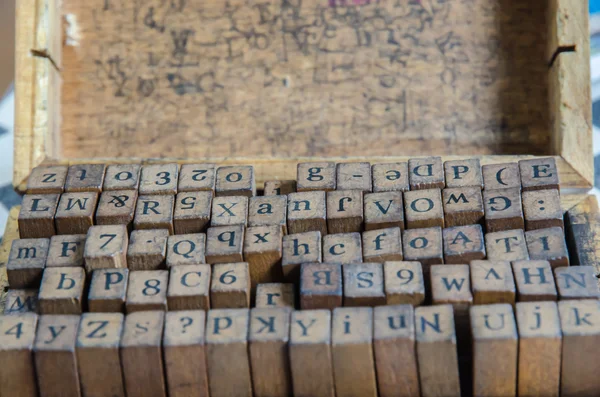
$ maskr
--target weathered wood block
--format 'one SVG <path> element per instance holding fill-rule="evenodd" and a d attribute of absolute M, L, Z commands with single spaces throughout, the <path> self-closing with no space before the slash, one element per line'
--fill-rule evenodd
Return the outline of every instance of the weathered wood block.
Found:
<path fill-rule="evenodd" d="M 130 272 L 129 277 L 126 301 L 126 311 L 128 314 L 133 312 L 159 310 L 167 311 L 167 294 L 169 273 L 165 270 L 154 270 L 152 271 L 134 271 Z"/>
<path fill-rule="evenodd" d="M 525 236 L 522 229 L 517 229 L 513 230 L 485 234 L 485 239 L 487 258 L 491 260 L 513 261 L 522 260 L 529 260 L 529 255 L 525 238 Z"/>
<path fill-rule="evenodd" d="M 165 263 L 167 247 L 167 240 L 169 236 L 168 230 L 164 229 L 152 229 L 148 230 L 135 230 L 131 232 L 127 253 L 127 263 L 128 267 L 131 271 L 142 270 L 156 270 L 165 268 Z"/>
<path fill-rule="evenodd" d="M 0 316 L 0 345 L 3 347 L 0 350 L 0 358 L 5 365 L 0 366 L 0 394 L 7 396 L 37 397 L 38 393 L 36 382 L 36 377 L 34 359 L 32 352 L 38 319 L 37 315 L 33 313 L 21 313 L 23 314 L 7 315 Z"/>
<path fill-rule="evenodd" d="M 408 162 L 400 162 L 396 163 L 391 163 L 375 164 L 372 166 L 373 192 L 383 192 L 400 191 L 404 192 L 409 190 Z"/>
<path fill-rule="evenodd" d="M 486 190 L 483 193 L 486 231 L 489 233 L 517 229 L 524 229 L 524 218 L 521 200 L 521 191 L 517 188 L 506 188 L 508 189 Z"/>
<path fill-rule="evenodd" d="M 170 268 L 169 281 L 167 295 L 167 303 L 169 311 L 180 310 L 184 311 L 189 310 L 204 310 L 206 311 L 210 309 L 210 295 L 211 267 L 208 265 L 178 265 Z"/>
<path fill-rule="evenodd" d="M 358 163 L 341 163 L 337 164 L 336 173 L 337 185 L 336 189 L 341 190 L 358 190 L 364 192 L 372 192 L 371 164 L 367 162 L 360 162 Z"/>
<path fill-rule="evenodd" d="M 431 267 L 431 290 L 432 304 L 436 305 L 447 304 L 451 304 L 453 308 L 457 329 L 468 325 L 469 310 L 473 302 L 473 297 L 470 285 L 470 280 L 469 265 L 435 265 Z"/>
<path fill-rule="evenodd" d="M 538 191 L 523 191 L 522 196 L 523 206 L 526 230 L 545 229 L 543 228 L 558 227 L 564 230 L 563 213 L 561 206 L 559 191 L 550 189 Z"/>
<path fill-rule="evenodd" d="M 460 226 L 442 229 L 444 259 L 444 263 L 449 264 L 467 264 L 471 261 L 484 259 L 486 256 L 483 231 L 481 225 L 471 225 L 467 226 Z"/>
<path fill-rule="evenodd" d="M 342 265 L 329 263 L 305 263 L 301 265 L 300 276 L 300 306 L 302 310 L 325 309 L 331 309 L 342 306 L 342 298 L 343 294 L 342 281 Z"/>
<path fill-rule="evenodd" d="M 404 261 L 417 261 L 421 263 L 426 284 L 428 283 L 430 271 L 429 270 L 431 265 L 443 263 L 442 229 L 438 227 L 433 228 L 417 229 L 404 230 L 402 239 L 404 256 Z"/>
<path fill-rule="evenodd" d="M 211 227 L 217 226 L 240 225 L 247 226 L 248 216 L 248 197 L 244 196 L 222 196 L 214 198 L 212 204 L 211 223 Z"/>
<path fill-rule="evenodd" d="M 214 192 L 216 183 L 216 164 L 206 163 L 208 164 L 183 164 L 180 169 L 177 192 L 186 192 L 209 191 Z"/>
<path fill-rule="evenodd" d="M 194 265 L 206 263 L 205 255 L 206 247 L 206 234 L 194 233 L 196 234 L 186 234 L 169 236 L 167 240 L 167 245 L 166 264 L 168 268 L 180 265 Z"/>
<path fill-rule="evenodd" d="M 397 227 L 404 231 L 405 226 L 404 221 L 404 208 L 402 196 L 402 192 L 398 191 L 391 192 L 369 193 L 364 195 L 364 227 L 367 231 L 371 230 L 382 229 L 393 227 Z"/>
<path fill-rule="evenodd" d="M 476 187 L 463 187 L 459 188 L 448 188 L 442 190 L 442 198 L 445 222 L 445 227 L 464 226 L 474 224 L 482 224 L 484 220 L 484 209 L 482 193 L 480 189 Z"/>
<path fill-rule="evenodd" d="M 57 208 L 55 216 L 55 226 L 57 234 L 85 234 L 94 223 L 94 216 L 98 199 L 98 193 L 92 192 L 79 192 L 77 193 L 65 193 L 61 195 Z"/>
<path fill-rule="evenodd" d="M 288 196 L 287 221 L 288 233 L 292 234 L 301 233 L 312 231 L 320 231 L 322 236 L 327 234 L 326 205 L 325 192 L 321 191 L 309 192 L 290 193 Z"/>
<path fill-rule="evenodd" d="M 49 247 L 49 240 L 44 238 L 38 239 L 16 239 L 12 242 L 6 269 L 9 286 L 14 289 L 29 288 L 38 288 L 42 278 L 42 274 L 44 269 Z"/>
<path fill-rule="evenodd" d="M 162 164 L 144 165 L 141 170 L 141 175 L 139 187 L 139 193 L 141 196 L 146 195 L 175 195 L 177 192 L 179 165 L 175 163 L 170 163 L 168 164 Z"/>
<path fill-rule="evenodd" d="M 129 231 L 132 229 L 138 195 L 136 190 L 117 190 L 113 191 L 101 192 L 96 212 L 95 221 L 97 225 L 125 225 Z"/>
<path fill-rule="evenodd" d="M 38 298 L 39 313 L 44 315 L 47 314 L 65 315 L 70 314 L 75 315 L 83 313 L 83 298 L 86 276 L 83 267 L 54 267 L 45 269 L 41 283 Z"/>
<path fill-rule="evenodd" d="M 155 195 L 138 196 L 133 224 L 134 229 L 138 230 L 145 229 L 167 229 L 170 234 L 174 234 L 173 218 L 174 214 L 174 195 L 168 194 Z"/>
<path fill-rule="evenodd" d="M 364 226 L 363 203 L 363 192 L 359 190 L 338 190 L 327 192 L 327 232 L 331 234 L 342 233 L 361 232 Z"/>
<path fill-rule="evenodd" d="M 250 284 L 250 276 L 247 262 L 236 263 L 217 264 L 212 267 L 212 278 L 210 290 L 210 295 L 211 307 L 216 309 L 220 308 L 224 309 L 229 308 L 249 308 L 251 299 Z"/>
<path fill-rule="evenodd" d="M 554 268 L 555 280 L 560 300 L 569 299 L 600 299 L 600 290 L 594 268 L 590 266 L 572 266 L 570 267 L 560 267 Z"/>
<path fill-rule="evenodd" d="M 444 227 L 444 215 L 441 197 L 441 193 L 440 189 L 424 189 L 404 192 L 404 199 L 406 223 L 407 229 L 423 228 L 430 227 Z"/>
<path fill-rule="evenodd" d="M 295 308 L 295 300 L 294 285 L 290 283 L 265 283 L 258 285 L 256 290 L 255 305 L 256 308 L 284 307 Z"/>
<path fill-rule="evenodd" d="M 401 229 L 397 227 L 390 228 L 368 231 L 362 233 L 362 240 L 363 262 L 376 262 L 381 263 L 387 261 L 401 261 L 403 258 L 401 234 Z"/>
<path fill-rule="evenodd" d="M 244 225 L 234 225 L 228 226 L 211 227 L 207 229 L 206 240 L 206 253 L 205 257 L 206 263 L 212 264 L 219 263 L 234 263 L 243 261 L 243 245 L 245 230 Z"/>
<path fill-rule="evenodd" d="M 244 196 L 249 197 L 256 196 L 256 188 L 254 168 L 251 166 L 228 166 L 224 167 L 219 167 L 216 174 L 216 196 Z"/>
<path fill-rule="evenodd" d="M 362 264 L 343 265 L 343 278 L 344 306 L 350 306 L 354 307 L 361 306 L 373 306 L 385 305 L 386 301 L 386 296 L 384 290 L 384 284 L 383 265 L 380 263 L 366 263 Z"/>
<path fill-rule="evenodd" d="M 486 165 L 482 166 L 482 170 L 485 190 L 494 190 L 508 188 L 521 188 L 521 177 L 519 169 L 519 164 L 515 162 L 516 163 L 506 163 Z"/>
<path fill-rule="evenodd" d="M 317 163 L 299 163 L 297 167 L 297 191 L 299 192 L 320 190 L 325 191 L 331 191 L 336 189 L 336 164 L 332 162 L 319 162 Z"/>
<path fill-rule="evenodd" d="M 383 264 L 386 300 L 386 304 L 390 305 L 409 304 L 413 306 L 418 306 L 424 303 L 425 297 L 425 290 L 424 279 L 421 265 L 419 262 L 403 261 L 390 261 Z"/>
<path fill-rule="evenodd" d="M 104 164 L 77 164 L 69 166 L 64 189 L 65 192 L 94 192 L 99 193 L 102 189 L 106 167 Z"/>
<path fill-rule="evenodd" d="M 470 262 L 470 269 L 473 297 L 473 302 L 475 305 L 508 303 L 514 305 L 516 293 L 516 288 L 511 265 L 509 261 L 491 260 L 476 260 Z"/>
<path fill-rule="evenodd" d="M 550 157 L 548 158 L 542 158 L 527 160 L 519 160 L 519 166 L 523 191 L 551 189 L 559 189 L 560 184 L 558 171 L 555 160 L 554 158 Z"/>
<path fill-rule="evenodd" d="M 93 271 L 88 296 L 88 308 L 90 312 L 125 312 L 125 305 L 129 276 L 129 269 L 125 268 L 119 269 L 98 269 Z"/>
<path fill-rule="evenodd" d="M 18 224 L 19 234 L 21 238 L 49 238 L 56 234 L 54 219 L 60 195 L 58 194 L 25 194 L 22 199 L 21 208 L 18 217 Z"/>
<path fill-rule="evenodd" d="M 330 263 L 339 263 L 343 265 L 363 262 L 361 235 L 360 233 L 343 233 L 339 234 L 330 234 L 323 237 L 323 262 Z"/>
<path fill-rule="evenodd" d="M 3 314 L 9 315 L 10 314 L 17 314 L 30 312 L 37 313 L 38 309 L 38 289 L 10 289 L 6 294 L 6 300 Z"/>
<path fill-rule="evenodd" d="M 589 266 L 593 266 L 597 272 L 600 268 L 597 264 L 600 264 L 600 247 L 596 243 L 596 236 L 600 231 L 600 222 L 597 222 L 597 217 L 600 212 L 597 199 L 595 195 L 589 195 L 578 204 L 570 209 L 565 216 L 565 231 L 569 248 L 570 257 L 572 265 Z"/>
<path fill-rule="evenodd" d="M 554 279 L 549 262 L 541 260 L 521 260 L 512 262 L 512 266 L 516 284 L 518 297 L 518 301 L 557 301 L 557 293 Z"/>
<path fill-rule="evenodd" d="M 525 233 L 529 255 L 532 260 L 548 260 L 553 268 L 560 266 L 569 266 L 569 254 L 567 250 L 563 229 L 559 227 L 552 227 L 552 228 L 532 230 Z"/>
<path fill-rule="evenodd" d="M 446 187 L 450 188 L 469 187 L 478 187 L 479 189 L 483 189 L 483 179 L 481 166 L 479 158 L 470 158 L 468 159 L 463 159 L 459 160 L 447 161 L 444 164 L 445 179 Z"/>
<path fill-rule="evenodd" d="M 437 188 L 442 189 L 445 187 L 445 182 L 443 166 L 441 157 L 423 157 L 421 158 L 417 158 L 409 159 L 408 163 L 409 175 L 410 190 L 431 189 Z"/>
<path fill-rule="evenodd" d="M 297 285 L 300 273 L 300 264 L 307 263 L 322 262 L 322 254 L 321 233 L 317 231 L 311 232 L 297 234 L 287 235 L 283 237 L 282 269 L 284 278 L 287 282 L 293 283 Z"/>
<path fill-rule="evenodd" d="M 126 255 L 128 247 L 128 237 L 126 225 L 103 225 L 101 226 L 92 226 L 87 233 L 84 251 L 84 257 L 86 273 L 89 274 L 96 269 L 111 268 L 127 268 Z"/>
<path fill-rule="evenodd" d="M 296 180 L 271 180 L 269 181 L 265 181 L 264 185 L 264 189 L 263 196 L 273 196 L 286 195 L 290 193 L 296 192 Z"/>
<path fill-rule="evenodd" d="M 185 234 L 205 232 L 210 222 L 211 210 L 213 195 L 213 191 L 197 191 L 193 192 L 181 192 L 177 194 L 175 202 L 173 221 L 175 234 Z"/>
<path fill-rule="evenodd" d="M 265 226 L 277 226 L 281 227 L 283 234 L 287 234 L 287 196 L 270 196 L 266 197 L 251 197 L 249 201 L 248 227 Z"/>
<path fill-rule="evenodd" d="M 27 181 L 26 194 L 59 194 L 63 192 L 66 178 L 68 166 L 57 166 L 37 166 L 32 169 Z"/>
<path fill-rule="evenodd" d="M 124 190 L 131 189 L 137 190 L 139 186 L 141 165 L 137 164 L 116 164 L 112 165 L 108 165 L 106 169 L 104 181 L 102 189 L 104 191 Z"/>
<path fill-rule="evenodd" d="M 46 261 L 46 267 L 82 267 L 84 264 L 84 257 L 83 259 L 86 236 L 85 234 L 80 234 L 78 235 L 62 235 L 52 236 L 50 240 L 48 253 Z"/>
<path fill-rule="evenodd" d="M 281 263 L 283 252 L 283 245 L 282 240 L 283 236 L 281 226 L 259 226 L 247 228 L 244 240 L 244 259 L 248 264 L 250 275 L 251 287 L 252 295 L 255 295 L 257 285 L 263 283 L 283 281 L 283 273 Z"/>

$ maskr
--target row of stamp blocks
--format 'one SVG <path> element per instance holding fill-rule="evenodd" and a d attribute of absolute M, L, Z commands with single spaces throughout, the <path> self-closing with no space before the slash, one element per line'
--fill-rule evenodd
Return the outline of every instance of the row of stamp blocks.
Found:
<path fill-rule="evenodd" d="M 563 215 L 560 204 L 558 173 L 554 159 L 523 160 L 519 163 L 480 166 L 477 159 L 448 161 L 442 165 L 441 158 L 425 158 L 404 163 L 378 164 L 372 166 L 368 163 L 302 163 L 298 165 L 298 181 L 265 183 L 265 196 L 256 197 L 253 167 L 248 166 L 224 167 L 202 164 L 183 165 L 180 172 L 177 164 L 151 165 L 83 165 L 38 167 L 32 172 L 19 216 L 19 229 L 22 238 L 49 237 L 56 234 L 84 234 L 92 225 L 123 224 L 135 229 L 167 229 L 170 234 L 199 233 L 209 227 L 233 225 L 255 226 L 278 225 L 289 234 L 320 230 L 321 235 L 369 230 L 397 226 L 401 228 L 450 227 L 481 223 L 490 232 L 522 228 L 531 230 L 555 226 L 563 228 Z M 406 183 L 397 183 L 402 177 Z"/>
<path fill-rule="evenodd" d="M 144 311 L 132 313 L 86 313 L 82 315 L 37 315 L 33 313 L 0 316 L 0 360 L 0 394 L 7 396 L 38 396 L 49 397 L 110 396 L 115 397 L 179 397 L 210 396 L 214 397 L 289 396 L 424 396 L 461 396 L 461 378 L 470 377 L 474 396 L 595 396 L 600 386 L 597 357 L 600 353 L 600 301 L 576 300 L 526 302 L 470 306 L 461 316 L 451 304 L 424 306 L 399 305 L 294 311 L 288 308 L 221 309 L 189 311 Z M 459 365 L 465 351 L 472 360 L 470 369 Z"/>

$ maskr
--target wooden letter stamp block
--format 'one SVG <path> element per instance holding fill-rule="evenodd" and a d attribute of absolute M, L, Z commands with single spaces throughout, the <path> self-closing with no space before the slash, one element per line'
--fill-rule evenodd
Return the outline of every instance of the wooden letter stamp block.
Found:
<path fill-rule="evenodd" d="M 555 227 L 559 227 L 564 229 L 563 212 L 561 208 L 560 197 L 558 190 L 542 190 L 540 191 L 526 191 L 522 193 L 523 206 L 526 230 L 531 230 Z"/>
<path fill-rule="evenodd" d="M 421 158 L 417 158 L 409 159 L 408 163 L 409 175 L 410 190 L 432 189 L 436 188 L 443 189 L 445 186 L 445 181 L 442 161 L 441 157 L 423 157 Z"/>
<path fill-rule="evenodd" d="M 259 226 L 255 227 L 249 227 L 246 231 L 244 245 L 244 259 L 248 264 L 250 274 L 252 295 L 254 296 L 256 291 L 256 286 L 261 283 L 283 281 L 283 275 L 281 266 L 282 254 L 282 230 L 280 226 Z"/>
<path fill-rule="evenodd" d="M 343 266 L 343 277 L 344 305 L 353 307 L 362 306 L 374 306 L 385 305 L 386 301 L 386 296 L 384 290 L 384 284 L 383 265 L 380 263 L 366 263 L 364 264 L 355 264 Z"/>
<path fill-rule="evenodd" d="M 295 307 L 295 302 L 294 285 L 290 283 L 266 283 L 264 284 L 258 284 L 256 291 L 255 306 L 256 308 L 287 307 L 294 309 Z"/>
<path fill-rule="evenodd" d="M 181 166 L 178 184 L 178 192 L 185 192 L 208 191 L 214 192 L 216 181 L 216 164 L 184 164 Z"/>
<path fill-rule="evenodd" d="M 337 396 L 365 396 L 378 397 L 375 372 L 375 362 L 373 354 L 373 309 L 369 307 L 360 307 L 358 308 L 337 308 L 333 310 L 332 327 L 332 349 L 335 386 Z"/>
<path fill-rule="evenodd" d="M 216 174 L 216 196 L 244 196 L 249 197 L 256 196 L 256 187 L 254 170 L 252 166 L 229 166 L 225 167 L 219 167 Z"/>
<path fill-rule="evenodd" d="M 566 245 L 563 229 L 559 227 L 552 227 L 552 228 L 532 230 L 525 233 L 529 255 L 532 260 L 548 260 L 553 268 L 560 266 L 569 266 L 569 256 Z"/>
<path fill-rule="evenodd" d="M 403 259 L 401 235 L 401 229 L 397 227 L 391 227 L 393 228 L 382 229 L 363 232 L 362 237 L 363 259 L 364 262 L 376 262 L 380 263 L 386 261 L 400 261 Z"/>
<path fill-rule="evenodd" d="M 572 266 L 568 267 L 559 267 L 554 269 L 556 284 L 560 299 L 600 299 L 600 290 L 598 284 L 598 280 L 595 275 L 595 269 L 591 266 Z"/>
<path fill-rule="evenodd" d="M 335 397 L 331 345 L 331 312 L 327 310 L 303 310 L 292 312 L 290 331 L 290 364 L 293 381 L 293 395 L 298 396 L 312 396 Z"/>
<path fill-rule="evenodd" d="M 519 335 L 518 370 L 518 383 L 517 387 L 518 395 L 527 397 L 540 396 L 559 397 L 561 363 L 562 335 L 558 308 L 556 302 L 518 302 L 516 306 L 516 316 Z"/>
<path fill-rule="evenodd" d="M 519 166 L 523 191 L 551 189 L 559 189 L 559 176 L 557 166 L 554 158 L 549 157 L 540 159 L 524 160 L 519 161 Z"/>
<path fill-rule="evenodd" d="M 169 236 L 167 240 L 167 245 L 166 264 L 168 268 L 179 265 L 193 265 L 206 263 L 205 258 L 206 234 L 195 233 L 197 234 L 189 234 Z"/>
<path fill-rule="evenodd" d="M 287 234 L 287 196 L 270 196 L 266 197 L 252 197 L 249 201 L 249 205 L 248 226 L 252 227 L 259 226 L 277 226 L 281 227 L 283 234 Z"/>
<path fill-rule="evenodd" d="M 243 225 L 246 226 L 248 219 L 248 197 L 244 196 L 222 196 L 220 197 L 215 197 L 212 204 L 211 226 Z"/>
<path fill-rule="evenodd" d="M 60 195 L 56 194 L 27 194 L 23 196 L 20 211 L 18 217 L 18 224 L 19 234 L 21 238 L 49 238 L 56 234 L 55 224 L 54 219 Z"/>
<path fill-rule="evenodd" d="M 314 192 L 306 192 L 292 193 L 288 195 L 287 221 L 288 233 L 293 234 L 302 233 L 312 231 L 318 231 L 323 235 L 327 234 L 326 205 L 325 192 L 319 191 Z"/>
<path fill-rule="evenodd" d="M 299 278 L 301 264 L 306 263 L 322 262 L 322 255 L 321 232 L 308 232 L 297 234 L 283 236 L 283 243 L 282 268 L 284 279 L 288 282 L 293 283 L 297 285 Z"/>
<path fill-rule="evenodd" d="M 337 182 L 337 190 L 357 190 L 365 192 L 372 192 L 371 164 L 367 162 L 361 162 L 359 163 L 343 163 L 337 164 L 336 174 Z"/>
<path fill-rule="evenodd" d="M 86 275 L 82 267 L 56 267 L 52 268 L 45 268 L 39 292 L 38 301 L 39 310 L 40 314 L 81 314 Z"/>
<path fill-rule="evenodd" d="M 131 313 L 141 311 L 160 310 L 167 311 L 167 297 L 168 279 L 169 273 L 165 270 L 155 270 L 153 271 L 136 271 L 130 272 L 126 302 L 126 309 L 127 313 Z"/>
<path fill-rule="evenodd" d="M 102 190 L 105 191 L 123 190 L 132 189 L 138 189 L 139 185 L 141 165 L 137 164 L 117 164 L 107 166 Z"/>
<path fill-rule="evenodd" d="M 339 264 L 321 263 L 306 263 L 301 265 L 300 282 L 300 306 L 302 310 L 323 309 L 331 309 L 342 306 L 342 266 Z"/>
<path fill-rule="evenodd" d="M 131 233 L 129 243 L 127 254 L 127 261 L 128 267 L 131 271 L 142 270 L 156 270 L 165 268 L 165 262 L 167 247 L 167 240 L 169 236 L 168 230 L 164 229 L 151 229 L 149 230 L 135 230 Z"/>
<path fill-rule="evenodd" d="M 212 227 L 208 228 L 206 238 L 206 263 L 212 264 L 221 263 L 234 263 L 243 261 L 243 246 L 245 227 L 242 225 L 233 225 L 231 226 L 226 226 Z"/>
<path fill-rule="evenodd" d="M 241 263 L 231 263 L 214 265 L 212 269 L 212 279 L 210 292 L 211 308 L 249 308 L 250 304 L 250 276 L 248 268 L 248 263 L 243 262 Z"/>
<path fill-rule="evenodd" d="M 171 267 L 170 272 L 167 298 L 168 310 L 172 311 L 177 310 L 204 310 L 206 311 L 210 309 L 210 295 L 211 267 L 208 265 L 181 265 Z"/>
<path fill-rule="evenodd" d="M 524 229 L 524 218 L 521 200 L 521 193 L 519 188 L 509 188 L 507 189 L 495 190 L 491 191 L 487 190 L 483 192 L 484 205 L 485 211 L 485 219 L 486 229 L 488 233 L 516 229 Z"/>
<path fill-rule="evenodd" d="M 150 196 L 138 196 L 133 225 L 136 230 L 144 229 L 167 229 L 170 234 L 174 234 L 173 218 L 174 212 L 174 195 L 154 195 Z"/>
<path fill-rule="evenodd" d="M 125 225 L 130 230 L 132 228 L 137 200 L 137 190 L 117 190 L 113 191 L 101 192 L 95 216 L 96 224 L 101 225 Z"/>
<path fill-rule="evenodd" d="M 10 289 L 6 294 L 6 300 L 4 310 L 4 314 L 16 314 L 32 312 L 33 313 L 37 313 L 38 309 L 38 289 Z"/>
<path fill-rule="evenodd" d="M 470 262 L 470 268 L 473 297 L 473 301 L 474 305 L 508 303 L 514 305 L 515 301 L 516 289 L 515 283 L 510 262 L 506 261 L 475 260 Z"/>
<path fill-rule="evenodd" d="M 139 187 L 139 195 L 175 195 L 177 191 L 179 164 L 174 163 L 162 164 L 146 165 L 141 168 L 141 177 Z"/>
<path fill-rule="evenodd" d="M 168 393 L 169 397 L 209 397 L 205 342 L 205 312 L 201 310 L 193 311 L 178 311 L 166 313 L 163 341 L 163 351 Z"/>
<path fill-rule="evenodd" d="M 482 194 L 481 190 L 476 187 L 463 187 L 461 188 L 447 188 L 442 191 L 442 198 L 444 213 L 446 227 L 462 226 L 483 223 L 484 217 L 484 210 Z"/>
<path fill-rule="evenodd" d="M 323 237 L 323 262 L 346 264 L 362 263 L 363 259 L 361 237 L 360 233 L 344 233 L 340 234 L 330 234 Z"/>
<path fill-rule="evenodd" d="M 59 235 L 51 237 L 48 254 L 46 261 L 46 267 L 81 267 L 85 264 L 83 259 L 86 236 L 84 233 L 79 235 Z"/>
<path fill-rule="evenodd" d="M 59 194 L 63 192 L 66 178 L 68 166 L 58 166 L 38 166 L 32 169 L 32 170 L 27 181 L 27 185 L 26 190 L 27 194 Z"/>
<path fill-rule="evenodd" d="M 492 305 L 479 305 L 471 307 L 470 312 L 471 332 L 473 340 L 473 395 L 480 396 L 515 396 L 517 387 L 518 337 L 517 328 L 511 304 L 494 304 Z"/>
<path fill-rule="evenodd" d="M 265 181 L 264 186 L 264 196 L 273 196 L 286 195 L 290 193 L 296 192 L 296 180 L 272 180 L 270 181 Z"/>
<path fill-rule="evenodd" d="M 0 366 L 0 393 L 4 396 L 12 396 L 37 397 L 36 377 L 34 359 L 32 352 L 35 336 L 38 317 L 35 313 L 22 313 L 24 314 L 6 315 L 0 316 L 0 345 L 3 347 L 0 350 L 0 358 L 5 365 Z"/>
<path fill-rule="evenodd" d="M 79 193 L 66 193 L 62 194 L 55 215 L 55 226 L 57 234 L 85 234 L 94 223 L 94 216 L 98 198 L 98 194 L 94 192 L 83 192 Z"/>
<path fill-rule="evenodd" d="M 481 225 L 471 225 L 467 226 L 460 226 L 443 229 L 442 233 L 443 239 L 444 263 L 449 264 L 463 264 L 468 263 L 473 260 L 480 260 L 485 258 L 486 254 L 484 241 L 484 237 Z"/>
<path fill-rule="evenodd" d="M 364 195 L 364 215 L 365 231 L 394 227 L 398 227 L 404 231 L 404 208 L 402 196 L 402 192 L 397 191 L 391 192 L 370 193 Z"/>
<path fill-rule="evenodd" d="M 213 197 L 212 191 L 199 191 L 195 192 L 179 192 L 176 197 L 173 221 L 175 234 L 184 234 L 204 232 L 210 221 L 211 208 Z"/>
<path fill-rule="evenodd" d="M 452 305 L 436 305 L 434 306 L 423 306 L 415 308 L 415 324 L 417 347 L 417 360 L 419 368 L 419 374 L 421 389 L 421 396 L 425 397 L 446 396 L 461 396 L 460 386 L 454 315 Z"/>
<path fill-rule="evenodd" d="M 129 270 L 125 268 L 119 269 L 99 269 L 93 271 L 88 296 L 88 308 L 90 312 L 124 312 L 129 275 Z"/>
<path fill-rule="evenodd" d="M 80 384 L 75 351 L 77 332 L 80 320 L 80 315 L 42 315 L 39 319 L 34 345 L 35 366 L 40 396 L 47 397 L 77 397 L 81 396 Z"/>
<path fill-rule="evenodd" d="M 432 304 L 436 305 L 445 304 L 452 304 L 454 310 L 456 325 L 458 329 L 468 325 L 468 313 L 473 301 L 473 297 L 470 286 L 470 280 L 469 265 L 435 265 L 431 267 L 431 288 Z"/>
<path fill-rule="evenodd" d="M 521 178 L 518 163 L 503 163 L 501 164 L 484 165 L 482 169 L 484 185 L 485 190 L 494 190 L 508 188 L 521 188 Z"/>
<path fill-rule="evenodd" d="M 419 379 L 416 353 L 415 338 L 414 308 L 410 305 L 394 305 L 392 306 L 379 306 L 374 309 L 374 335 L 373 346 L 374 350 L 379 396 L 384 397 L 410 397 L 420 395 Z M 402 376 L 398 376 L 401 372 Z"/>
<path fill-rule="evenodd" d="M 82 395 L 87 396 L 106 396 L 125 397 L 125 393 L 119 349 L 124 320 L 123 313 L 83 313 L 77 335 L 76 352 Z"/>
<path fill-rule="evenodd" d="M 255 395 L 260 396 L 277 396 L 286 397 L 292 395 L 292 382 L 290 370 L 288 347 L 289 348 L 290 323 L 291 309 L 276 306 L 275 308 L 255 308 L 250 311 L 249 352 L 252 371 L 252 382 Z"/>
<path fill-rule="evenodd" d="M 336 190 L 336 164 L 332 162 L 322 162 L 320 163 L 299 163 L 297 167 L 297 191 L 299 192 L 320 190 L 323 191 L 329 191 Z"/>
<path fill-rule="evenodd" d="M 423 304 L 425 297 L 425 290 L 423 274 L 421 264 L 417 262 L 402 261 L 392 262 L 383 263 L 385 286 L 386 304 L 390 305 L 405 304 L 416 306 Z"/>
<path fill-rule="evenodd" d="M 486 250 L 488 259 L 493 260 L 511 261 L 524 260 L 529 260 L 529 254 L 525 240 L 525 236 L 522 229 L 512 230 L 485 234 Z"/>
<path fill-rule="evenodd" d="M 161 311 L 148 311 L 128 314 L 125 318 L 124 328 L 120 346 L 120 351 L 127 397 L 144 397 L 149 396 L 166 397 L 163 360 L 161 345 L 165 313 Z"/>
<path fill-rule="evenodd" d="M 127 268 L 126 255 L 128 247 L 128 236 L 126 227 L 123 225 L 104 225 L 102 226 L 94 226 L 89 229 L 86 239 L 84 251 L 84 256 L 86 272 L 89 275 L 94 269 L 113 268 Z"/>
<path fill-rule="evenodd" d="M 210 396 L 215 397 L 253 397 L 250 363 L 248 351 L 249 309 L 216 309 L 208 312 L 206 326 L 207 362 Z"/>
<path fill-rule="evenodd" d="M 94 192 L 99 193 L 102 189 L 106 167 L 104 164 L 78 164 L 69 166 L 65 184 L 65 192 Z"/>
<path fill-rule="evenodd" d="M 406 227 L 410 229 L 432 227 L 444 227 L 444 216 L 441 198 L 441 191 L 438 189 L 426 189 L 413 191 L 404 192 L 404 198 L 406 222 Z"/>
<path fill-rule="evenodd" d="M 404 260 L 409 261 L 416 261 L 420 262 L 423 268 L 423 272 L 426 282 L 429 278 L 429 269 L 431 265 L 443 263 L 442 229 L 438 227 L 433 228 L 417 229 L 404 230 L 402 239 L 404 256 Z"/>
<path fill-rule="evenodd" d="M 554 279 L 550 265 L 547 261 L 537 260 L 529 261 L 516 261 L 512 262 L 513 272 L 515 278 L 518 296 L 518 301 L 557 301 L 557 292 Z"/>
<path fill-rule="evenodd" d="M 450 161 L 446 161 L 444 164 L 446 187 L 450 188 L 467 187 L 478 187 L 479 189 L 483 189 L 483 179 L 481 166 L 479 158 L 473 158 L 469 159 L 466 159 Z"/>
<path fill-rule="evenodd" d="M 364 218 L 363 213 L 363 195 L 362 191 L 354 190 L 338 191 L 327 192 L 327 230 L 330 234 L 339 233 L 361 232 L 363 229 Z"/>
<path fill-rule="evenodd" d="M 376 164 L 372 166 L 373 192 L 384 192 L 399 191 L 404 192 L 409 190 L 408 163 L 406 162 L 399 162 L 397 163 L 392 163 Z"/>
<path fill-rule="evenodd" d="M 26 288 L 37 288 L 42 278 L 42 274 L 44 269 L 49 247 L 49 239 L 39 238 L 41 239 L 15 239 L 12 243 L 6 268 L 9 286 L 13 289 Z"/>
<path fill-rule="evenodd" d="M 560 396 L 591 396 L 598 392 L 600 385 L 600 379 L 597 375 L 597 359 L 600 352 L 600 302 L 596 300 L 566 300 L 558 302 L 559 314 L 563 336 L 562 351 L 562 363 L 560 385 Z"/>

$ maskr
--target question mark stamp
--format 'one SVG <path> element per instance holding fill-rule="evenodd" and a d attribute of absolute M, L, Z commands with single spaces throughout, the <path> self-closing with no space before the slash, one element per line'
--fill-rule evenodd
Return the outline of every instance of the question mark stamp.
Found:
<path fill-rule="evenodd" d="M 193 319 L 190 317 L 183 317 L 179 319 L 182 324 L 182 333 L 186 333 L 186 328 L 190 326 L 193 322 Z"/>

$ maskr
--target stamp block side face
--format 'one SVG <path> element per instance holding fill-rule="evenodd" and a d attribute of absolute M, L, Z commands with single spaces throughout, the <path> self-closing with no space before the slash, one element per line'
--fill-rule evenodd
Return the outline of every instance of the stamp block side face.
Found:
<path fill-rule="evenodd" d="M 193 191 L 191 192 L 181 192 L 177 194 L 175 202 L 174 217 L 174 228 L 175 234 L 184 234 L 204 232 L 210 221 L 211 209 L 213 198 L 213 191 Z"/>
<path fill-rule="evenodd" d="M 265 181 L 263 195 L 266 196 L 275 196 L 286 195 L 297 191 L 296 186 L 296 180 L 273 180 L 271 181 Z"/>

